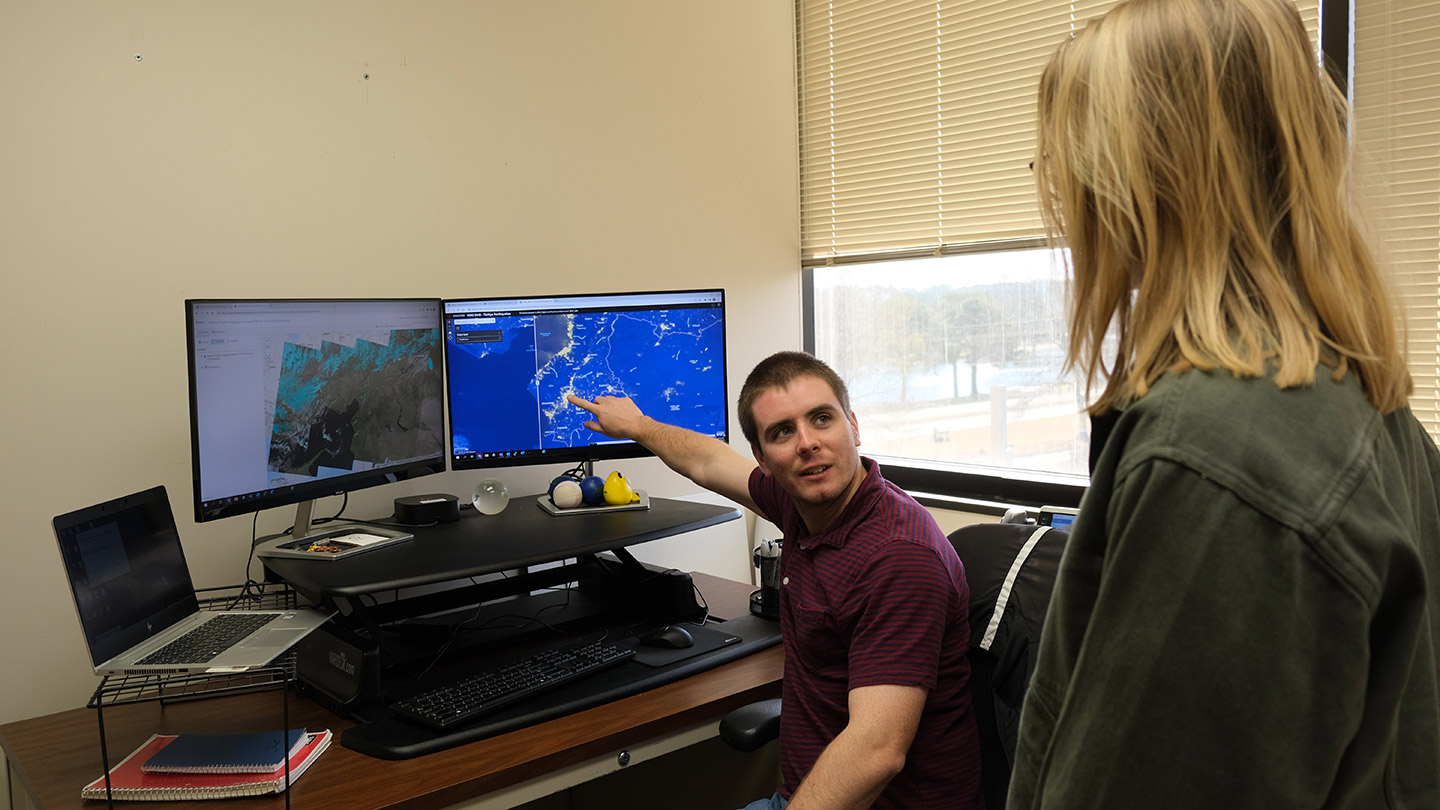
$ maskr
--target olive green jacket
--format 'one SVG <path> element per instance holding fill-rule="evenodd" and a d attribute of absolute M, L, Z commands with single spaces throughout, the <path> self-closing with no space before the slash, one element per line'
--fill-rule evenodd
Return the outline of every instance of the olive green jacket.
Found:
<path fill-rule="evenodd" d="M 1270 381 L 1199 371 L 1168 375 L 1122 413 L 1100 454 L 1062 562 L 1021 721 L 1019 748 L 1008 800 L 1010 810 L 1037 808 L 1417 808 L 1440 809 L 1440 465 L 1440 453 L 1408 408 L 1383 417 L 1365 401 L 1353 373 L 1337 384 L 1322 366 L 1313 387 L 1281 390 Z"/>

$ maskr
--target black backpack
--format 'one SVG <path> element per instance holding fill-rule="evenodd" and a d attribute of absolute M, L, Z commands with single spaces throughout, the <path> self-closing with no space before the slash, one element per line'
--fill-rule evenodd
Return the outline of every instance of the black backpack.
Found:
<path fill-rule="evenodd" d="M 962 527 L 948 536 L 964 566 L 970 593 L 970 688 L 980 734 L 983 788 L 989 810 L 1003 810 L 1015 755 L 1021 706 L 1035 663 L 1039 640 L 1063 549 L 1069 534 L 1046 526 L 1010 523 L 983 523 Z"/>

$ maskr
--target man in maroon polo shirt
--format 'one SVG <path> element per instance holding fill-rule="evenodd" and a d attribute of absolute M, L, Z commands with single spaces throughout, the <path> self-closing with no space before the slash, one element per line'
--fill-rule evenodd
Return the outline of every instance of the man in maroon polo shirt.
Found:
<path fill-rule="evenodd" d="M 752 447 L 753 459 L 740 455 L 723 442 L 650 419 L 627 398 L 569 399 L 595 416 L 586 426 L 610 436 L 638 441 L 680 474 L 759 513 L 783 529 L 786 550 L 781 559 L 781 628 L 786 655 L 780 746 L 783 785 L 774 797 L 751 804 L 752 808 L 952 808 L 983 808 L 978 739 L 968 688 L 968 589 L 959 559 L 927 510 L 881 476 L 879 465 L 860 456 L 858 424 L 843 381 L 823 362 L 801 352 L 781 352 L 762 361 L 747 378 L 739 399 L 740 427 Z"/>

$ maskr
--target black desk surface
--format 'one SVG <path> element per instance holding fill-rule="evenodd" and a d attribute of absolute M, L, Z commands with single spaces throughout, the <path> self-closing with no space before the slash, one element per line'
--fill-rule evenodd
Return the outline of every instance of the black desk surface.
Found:
<path fill-rule="evenodd" d="M 310 598 L 351 597 L 503 571 L 616 549 L 707 527 L 740 518 L 739 508 L 652 497 L 650 509 L 555 516 L 540 508 L 534 495 L 514 498 L 500 515 L 487 516 L 466 508 L 459 521 L 414 528 L 414 539 L 338 560 L 266 558 L 265 567 Z"/>

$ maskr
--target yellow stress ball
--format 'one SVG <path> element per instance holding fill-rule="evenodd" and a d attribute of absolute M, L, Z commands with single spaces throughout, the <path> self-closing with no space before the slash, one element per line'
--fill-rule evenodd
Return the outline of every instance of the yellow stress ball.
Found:
<path fill-rule="evenodd" d="M 624 477 L 619 471 L 613 471 L 608 476 L 603 487 L 603 497 L 606 504 L 614 506 L 623 505 L 636 502 L 639 498 Z"/>

